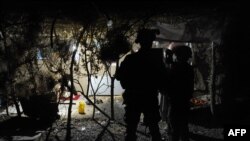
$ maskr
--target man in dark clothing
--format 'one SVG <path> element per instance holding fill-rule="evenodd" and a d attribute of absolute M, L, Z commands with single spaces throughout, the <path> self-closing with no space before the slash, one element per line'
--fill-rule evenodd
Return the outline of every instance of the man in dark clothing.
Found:
<path fill-rule="evenodd" d="M 141 48 L 138 52 L 126 56 L 125 60 L 121 64 L 120 68 L 118 69 L 116 77 L 120 82 L 125 91 L 123 95 L 125 107 L 125 122 L 127 125 L 125 141 L 136 141 L 136 134 L 137 126 L 140 120 L 141 112 L 144 116 L 144 122 L 149 128 L 151 136 L 153 141 L 161 141 L 161 136 L 159 131 L 158 122 L 160 121 L 160 117 L 158 99 L 158 92 L 161 88 L 163 84 L 163 80 L 164 68 L 163 61 L 159 54 L 151 48 L 152 44 L 156 37 L 156 30 L 148 29 L 142 29 L 138 31 L 136 43 L 140 43 Z"/>
<path fill-rule="evenodd" d="M 188 59 L 191 58 L 192 54 L 191 49 L 187 46 L 177 46 L 173 48 L 173 53 L 176 57 L 176 61 L 172 64 L 169 77 L 170 77 L 169 82 L 168 88 L 169 104 L 168 117 L 170 133 L 170 141 L 179 141 L 180 138 L 183 141 L 187 141 L 189 140 L 188 133 L 189 132 L 188 125 L 188 118 L 190 107 L 190 100 L 192 96 L 193 92 L 194 78 L 194 74 L 192 66 L 187 63 Z"/>

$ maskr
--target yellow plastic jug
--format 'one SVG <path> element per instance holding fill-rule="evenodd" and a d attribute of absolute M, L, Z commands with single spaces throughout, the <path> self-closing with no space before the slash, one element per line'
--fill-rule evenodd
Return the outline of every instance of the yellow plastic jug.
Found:
<path fill-rule="evenodd" d="M 86 104 L 83 100 L 79 102 L 78 110 L 79 114 L 85 114 L 85 110 Z"/>

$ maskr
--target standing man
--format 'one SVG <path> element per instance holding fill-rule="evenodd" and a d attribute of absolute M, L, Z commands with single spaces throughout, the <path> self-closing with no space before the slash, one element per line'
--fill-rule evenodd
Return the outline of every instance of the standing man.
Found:
<path fill-rule="evenodd" d="M 170 133 L 170 141 L 179 141 L 180 138 L 183 141 L 188 141 L 189 139 L 188 119 L 190 107 L 190 100 L 192 96 L 193 92 L 194 84 L 194 75 L 193 68 L 188 62 L 188 61 L 192 56 L 192 52 L 189 46 L 177 46 L 173 48 L 173 54 L 176 58 L 174 62 L 171 67 L 170 71 L 168 87 L 169 104 L 168 117 Z"/>
<path fill-rule="evenodd" d="M 159 129 L 158 122 L 160 121 L 160 117 L 158 99 L 158 92 L 163 86 L 164 71 L 164 67 L 162 59 L 154 53 L 153 49 L 151 49 L 153 41 L 156 39 L 156 34 L 159 34 L 159 31 L 154 29 L 145 29 L 145 28 L 138 31 L 137 37 L 135 42 L 140 44 L 140 49 L 138 52 L 128 55 L 122 63 L 117 73 L 116 79 L 120 81 L 121 85 L 125 90 L 123 96 L 125 107 L 125 122 L 127 126 L 126 129 L 125 141 L 136 141 L 136 132 L 138 123 L 139 123 L 142 112 L 144 116 L 144 123 L 149 127 L 150 133 L 152 137 L 152 141 L 161 141 L 161 135 Z"/>

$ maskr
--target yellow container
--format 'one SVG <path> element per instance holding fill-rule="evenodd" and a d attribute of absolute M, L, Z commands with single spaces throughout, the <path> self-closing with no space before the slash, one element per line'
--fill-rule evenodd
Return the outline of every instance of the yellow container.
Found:
<path fill-rule="evenodd" d="M 85 114 L 85 110 L 86 104 L 84 101 L 80 101 L 79 103 L 78 110 L 79 114 Z"/>

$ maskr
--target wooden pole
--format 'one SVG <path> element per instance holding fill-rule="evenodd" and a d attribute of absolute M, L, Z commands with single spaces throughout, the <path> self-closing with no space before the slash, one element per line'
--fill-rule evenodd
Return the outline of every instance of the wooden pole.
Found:
<path fill-rule="evenodd" d="M 71 84 L 70 88 L 71 86 L 70 93 L 70 102 L 68 110 L 67 128 L 66 139 L 66 141 L 71 141 L 71 115 L 73 100 L 73 95 L 75 91 L 74 90 L 75 86 L 74 88 L 74 70 L 73 72 L 74 68 L 73 70 L 74 66 L 75 56 L 77 52 L 80 42 L 81 38 L 82 39 L 84 33 L 84 29 L 83 32 L 82 30 L 76 44 L 76 48 L 73 52 L 71 60 L 70 71 L 70 80 Z"/>
<path fill-rule="evenodd" d="M 215 61 L 216 63 L 215 59 L 216 61 L 215 50 L 214 44 L 212 41 L 211 46 L 212 50 L 211 61 L 211 68 L 210 83 L 210 91 L 211 101 L 210 106 L 211 112 L 214 117 L 215 114 L 215 103 L 216 105 L 215 98 Z"/>

